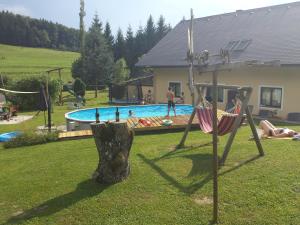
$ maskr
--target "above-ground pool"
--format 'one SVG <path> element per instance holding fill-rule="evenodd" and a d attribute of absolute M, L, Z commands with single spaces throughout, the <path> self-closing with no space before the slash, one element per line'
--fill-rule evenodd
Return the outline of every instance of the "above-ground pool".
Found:
<path fill-rule="evenodd" d="M 118 106 L 119 111 L 120 115 L 120 119 L 129 119 L 129 110 L 133 111 L 133 116 L 138 118 L 155 117 L 155 116 L 159 117 L 167 115 L 167 104 L 159 104 L 157 105 L 152 105 L 130 106 Z M 66 119 L 70 121 L 85 122 L 95 122 L 95 118 L 96 108 L 91 108 L 89 109 L 78 110 L 65 114 Z M 100 115 L 100 121 L 115 120 L 115 114 L 117 106 L 110 107 L 102 107 L 97 109 Z M 193 109 L 192 105 L 176 105 L 176 115 L 188 115 L 192 113 Z M 170 111 L 170 116 L 174 115 L 172 107 Z"/>

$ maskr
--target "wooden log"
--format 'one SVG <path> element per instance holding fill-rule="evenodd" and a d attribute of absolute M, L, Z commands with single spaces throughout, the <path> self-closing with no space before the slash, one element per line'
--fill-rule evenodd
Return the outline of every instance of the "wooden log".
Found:
<path fill-rule="evenodd" d="M 218 108 L 217 110 L 217 105 L 218 87 L 217 89 L 218 81 L 218 74 L 217 70 L 213 72 L 212 80 L 213 88 L 212 96 L 213 98 L 212 107 L 213 105 L 213 121 L 212 119 L 213 125 L 213 135 L 212 139 L 213 143 L 213 169 L 212 173 L 213 175 L 213 222 L 216 223 L 218 222 L 218 171 L 218 121 L 217 114 Z"/>
<path fill-rule="evenodd" d="M 105 123 L 95 123 L 91 124 L 91 127 L 99 156 L 99 161 L 98 166 L 93 175 L 93 179 L 100 183 L 112 184 L 122 181 L 128 177 L 130 173 L 129 155 L 133 140 L 134 136 L 133 130 L 129 128 L 126 121 L 119 121 L 121 122 Z"/>

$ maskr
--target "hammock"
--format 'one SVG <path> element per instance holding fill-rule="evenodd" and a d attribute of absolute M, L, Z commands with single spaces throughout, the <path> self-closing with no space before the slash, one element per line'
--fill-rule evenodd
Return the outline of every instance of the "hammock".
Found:
<path fill-rule="evenodd" d="M 212 134 L 213 130 L 213 126 L 212 119 L 213 116 L 212 109 L 206 107 L 196 108 L 196 112 L 199 120 L 199 124 L 201 129 L 204 133 L 208 133 Z M 222 136 L 227 134 L 231 132 L 233 130 L 235 121 L 238 117 L 238 114 L 228 114 L 230 113 L 222 115 L 222 116 L 220 120 L 218 120 L 218 136 Z M 243 117 L 242 116 L 241 124 L 242 124 L 245 118 Z"/>
<path fill-rule="evenodd" d="M 37 94 L 40 92 L 26 92 L 14 91 L 0 88 L 0 91 L 5 92 L 17 94 Z"/>

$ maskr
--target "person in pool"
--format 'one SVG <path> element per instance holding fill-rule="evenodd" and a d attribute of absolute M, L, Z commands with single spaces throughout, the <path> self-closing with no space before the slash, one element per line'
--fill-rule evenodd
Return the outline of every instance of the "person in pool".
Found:
<path fill-rule="evenodd" d="M 292 130 L 288 128 L 277 128 L 271 123 L 267 120 L 264 120 L 260 121 L 259 127 L 263 130 L 265 135 L 268 136 L 279 137 L 292 137 L 298 134 L 298 133 L 293 130 Z"/>
<path fill-rule="evenodd" d="M 166 95 L 168 102 L 168 110 L 167 117 L 169 117 L 170 110 L 171 106 L 174 112 L 175 117 L 176 116 L 176 112 L 174 98 L 175 97 L 174 93 L 171 88 L 172 87 L 169 87 Z"/>
<path fill-rule="evenodd" d="M 129 110 L 128 115 L 130 117 L 134 117 L 134 112 L 131 110 Z"/>

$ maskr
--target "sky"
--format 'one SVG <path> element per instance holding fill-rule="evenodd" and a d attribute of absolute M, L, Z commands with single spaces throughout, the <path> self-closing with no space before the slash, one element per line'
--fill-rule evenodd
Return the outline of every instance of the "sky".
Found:
<path fill-rule="evenodd" d="M 204 0 L 146 0 L 118 0 L 85 0 L 85 9 L 86 13 L 85 22 L 85 27 L 89 27 L 94 16 L 97 13 L 103 23 L 109 22 L 115 35 L 119 27 L 125 33 L 130 24 L 135 32 L 140 25 L 144 26 L 151 13 L 156 22 L 161 14 L 163 15 L 168 23 L 173 27 L 184 18 L 190 19 L 190 9 L 193 7 L 195 18 L 236 11 L 240 9 L 249 9 L 273 5 L 288 3 L 293 0 Z M 80 0 L 0 0 L 0 10 L 6 10 L 35 18 L 43 18 L 51 21 L 60 23 L 69 27 L 79 28 L 79 4 Z"/>

